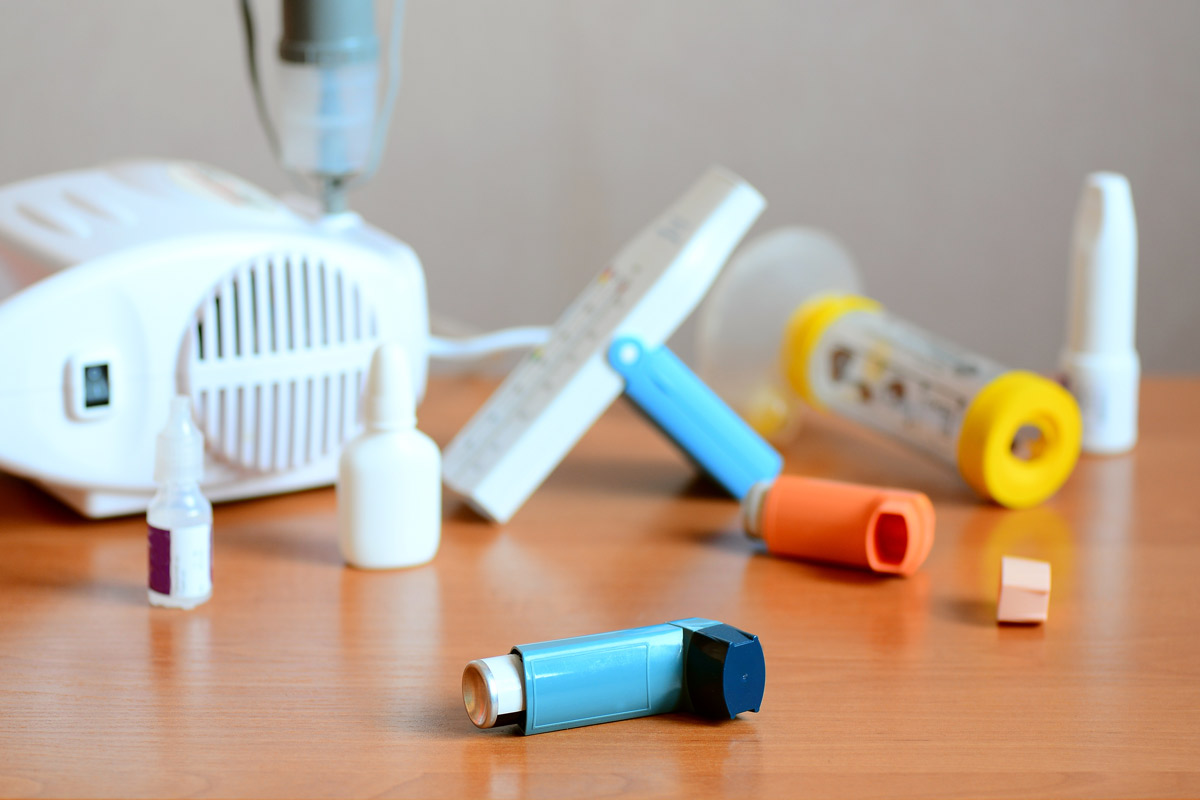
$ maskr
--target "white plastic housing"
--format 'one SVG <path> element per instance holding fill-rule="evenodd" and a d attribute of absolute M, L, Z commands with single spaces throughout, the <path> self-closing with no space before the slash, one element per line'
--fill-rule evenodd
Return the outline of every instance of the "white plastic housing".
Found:
<path fill-rule="evenodd" d="M 175 393 L 189 394 L 206 446 L 203 492 L 214 501 L 237 499 L 333 483 L 340 445 L 357 434 L 361 423 L 360 394 L 370 355 L 380 340 L 399 341 L 406 349 L 418 398 L 425 389 L 428 328 L 425 285 L 419 262 L 409 247 L 347 215 L 334 223 L 307 219 L 251 185 L 209 167 L 181 162 L 139 161 L 42 177 L 0 189 L 0 343 L 0 468 L 36 480 L 85 515 L 96 517 L 144 511 L 153 491 L 154 438 Z M 108 402 L 89 405 L 85 368 L 106 365 Z"/>
<path fill-rule="evenodd" d="M 1100 172 L 1088 175 L 1077 211 L 1073 239 L 1067 339 L 1061 358 L 1062 378 L 1079 402 L 1083 420 L 1082 450 L 1098 454 L 1113 454 L 1128 451 L 1137 443 L 1140 361 L 1135 346 L 1138 240 L 1136 221 L 1129 181 L 1121 174 Z"/>
<path fill-rule="evenodd" d="M 333 66 L 280 62 L 279 67 L 280 91 L 278 134 L 280 138 L 281 159 L 286 169 L 305 174 L 328 175 L 347 175 L 362 172 L 368 163 L 376 122 L 378 67 L 376 60 Z"/>

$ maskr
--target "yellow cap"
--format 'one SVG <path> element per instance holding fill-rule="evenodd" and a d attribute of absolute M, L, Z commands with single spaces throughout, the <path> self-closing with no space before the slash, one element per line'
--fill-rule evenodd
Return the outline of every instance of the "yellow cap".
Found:
<path fill-rule="evenodd" d="M 879 311 L 883 308 L 878 302 L 866 297 L 855 295 L 836 294 L 819 296 L 808 301 L 797 308 L 786 325 L 782 349 L 784 374 L 790 386 L 812 408 L 825 408 L 812 390 L 809 378 L 809 365 L 814 351 L 828 327 L 845 314 L 854 311 Z"/>
<path fill-rule="evenodd" d="M 1055 493 L 1072 472 L 1080 451 L 1082 431 L 1081 415 L 1075 399 L 1063 387 L 1044 377 L 1024 371 L 1010 371 L 994 379 L 978 393 L 967 408 L 958 442 L 958 464 L 961 475 L 977 492 L 1009 508 L 1023 508 L 1038 504 Z M 1027 454 L 1018 453 L 1023 431 L 1034 435 Z"/>

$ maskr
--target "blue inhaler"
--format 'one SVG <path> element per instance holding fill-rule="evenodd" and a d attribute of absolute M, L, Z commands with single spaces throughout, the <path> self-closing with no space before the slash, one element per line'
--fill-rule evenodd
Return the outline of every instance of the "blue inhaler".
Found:
<path fill-rule="evenodd" d="M 756 483 L 773 480 L 781 472 L 783 460 L 779 453 L 746 423 L 697 376 L 665 346 L 648 349 L 637 338 L 621 337 L 614 341 L 608 351 L 608 361 L 625 382 L 625 394 L 644 415 L 676 444 L 696 465 L 713 478 L 733 497 L 742 501 Z"/>
<path fill-rule="evenodd" d="M 515 724 L 527 735 L 677 711 L 688 711 L 705 717 L 734 719 L 739 713 L 759 710 L 765 685 L 765 663 L 758 637 L 714 620 L 691 618 L 645 627 L 516 646 L 509 655 L 475 660 L 466 665 L 462 680 L 463 700 L 471 721 L 481 729 Z"/>

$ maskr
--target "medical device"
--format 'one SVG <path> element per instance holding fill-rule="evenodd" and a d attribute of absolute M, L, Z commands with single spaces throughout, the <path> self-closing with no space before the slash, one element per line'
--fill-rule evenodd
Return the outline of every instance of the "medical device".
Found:
<path fill-rule="evenodd" d="M 428 329 L 424 276 L 411 248 L 349 214 L 313 218 L 293 210 L 250 184 L 212 168 L 183 162 L 137 161 L 37 178 L 0 189 L 0 366 L 0 468 L 31 478 L 87 516 L 98 517 L 144 511 L 153 491 L 154 438 L 174 394 L 189 395 L 205 442 L 204 495 L 218 502 L 333 483 L 340 446 L 360 429 L 360 391 L 372 351 L 382 341 L 398 341 L 406 348 L 418 397 L 425 388 Z"/>
<path fill-rule="evenodd" d="M 742 502 L 744 528 L 749 537 L 763 541 L 767 551 L 773 555 L 810 560 L 901 576 L 911 575 L 923 564 L 933 545 L 936 525 L 934 507 L 926 495 L 913 491 L 826 480 L 795 475 L 781 475 L 777 479 L 756 484 Z"/>
<path fill-rule="evenodd" d="M 618 337 L 608 352 L 609 363 L 624 381 L 624 396 L 656 427 L 676 444 L 680 451 L 730 495 L 739 500 L 745 497 L 756 484 L 777 477 L 783 466 L 783 457 L 744 421 L 665 346 L 648 350 L 636 337 Z"/>
<path fill-rule="evenodd" d="M 957 468 L 966 482 L 982 496 L 1009 507 L 1035 506 L 1055 493 L 1071 474 L 1080 451 L 1080 412 L 1076 401 L 1057 383 L 1036 374 L 1010 369 L 906 322 L 858 293 L 859 278 L 848 252 L 829 235 L 811 229 L 785 228 L 752 240 L 736 255 L 700 313 L 698 344 L 701 376 L 759 432 L 776 440 L 789 440 L 795 432 L 798 406 L 838 413 L 913 446 Z"/>
<path fill-rule="evenodd" d="M 148 543 L 148 602 L 154 606 L 184 609 L 191 609 L 208 601 L 212 594 L 213 513 L 211 504 L 199 489 L 203 468 L 203 437 L 194 424 L 190 399 L 182 395 L 172 398 L 167 424 L 157 436 L 154 478 L 158 488 L 147 509 Z"/>
<path fill-rule="evenodd" d="M 404 0 L 392 0 L 386 88 L 381 102 L 376 102 L 379 74 L 379 43 L 375 28 L 375 0 L 281 0 L 282 23 L 279 45 L 279 113 L 277 119 L 271 113 L 259 72 L 252 0 L 240 1 L 248 73 L 259 118 L 272 150 L 284 169 L 302 182 L 315 181 L 325 213 L 334 214 L 346 210 L 346 190 L 370 178 L 378 166 L 400 83 L 400 42 L 404 12 Z"/>
<path fill-rule="evenodd" d="M 1135 347 L 1138 257 L 1137 225 L 1130 186 L 1126 177 L 1115 172 L 1089 174 L 1080 199 L 1073 234 L 1067 334 L 1060 360 L 1063 382 L 1079 402 L 1083 419 L 1082 449 L 1087 453 L 1106 454 L 1123 453 L 1133 448 L 1137 441 L 1140 373 L 1140 360 Z"/>
<path fill-rule="evenodd" d="M 758 637 L 712 619 L 690 618 L 644 627 L 515 646 L 509 655 L 474 660 L 465 667 L 462 679 L 463 701 L 469 717 L 480 728 L 516 725 L 527 735 L 684 710 L 713 719 L 731 719 L 744 712 L 760 710 L 765 686 L 765 659 Z"/>
<path fill-rule="evenodd" d="M 441 541 L 442 504 L 441 455 L 435 441 L 416 427 L 415 399 L 403 346 L 386 342 L 375 351 L 367 378 L 364 407 L 364 433 L 346 444 L 340 456 L 337 486 L 338 538 L 342 556 L 347 564 L 362 569 L 394 569 L 427 563 L 435 557 Z"/>
<path fill-rule="evenodd" d="M 568 308 L 555 325 L 546 344 L 530 352 L 446 449 L 443 465 L 445 482 L 489 518 L 504 523 L 515 513 L 626 386 L 626 381 L 610 361 L 610 350 L 617 339 L 627 339 L 626 346 L 613 350 L 630 369 L 635 369 L 642 352 L 655 352 L 686 318 L 704 296 L 728 256 L 765 207 L 765 200 L 750 185 L 721 168 L 713 168 L 670 208 L 629 243 Z M 773 461 L 774 473 L 750 480 L 744 488 L 779 471 Z"/>
<path fill-rule="evenodd" d="M 809 301 L 795 311 L 783 335 L 783 369 L 793 389 L 813 408 L 833 411 L 924 451 L 957 468 L 961 476 L 979 494 L 1007 507 L 1020 508 L 1036 505 L 1054 494 L 1071 474 L 1080 452 L 1081 424 L 1078 404 L 1060 384 L 1034 373 L 1008 369 L 994 361 L 939 338 L 885 311 L 877 302 L 858 295 L 825 295 Z"/>
<path fill-rule="evenodd" d="M 242 2 L 251 83 L 264 131 L 287 173 L 317 182 L 324 215 L 308 212 L 302 200 L 286 205 L 242 180 L 201 164 L 144 160 L 46 176 L 0 188 L 0 366 L 0 468 L 32 478 L 88 517 L 141 512 L 152 494 L 153 426 L 176 393 L 188 395 L 205 442 L 204 494 L 218 502 L 333 483 L 339 448 L 361 428 L 360 396 L 371 352 L 384 340 L 404 347 L 418 399 L 423 395 L 430 342 L 425 284 L 419 261 L 409 247 L 346 211 L 346 190 L 375 172 L 399 82 L 399 41 L 403 2 L 393 2 L 385 97 L 375 107 L 379 54 L 372 0 L 282 0 L 280 124 L 273 123 L 259 79 L 251 2 Z"/>

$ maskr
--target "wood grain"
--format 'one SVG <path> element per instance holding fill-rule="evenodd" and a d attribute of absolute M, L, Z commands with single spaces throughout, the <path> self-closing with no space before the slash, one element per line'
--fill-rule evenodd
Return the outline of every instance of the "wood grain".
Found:
<path fill-rule="evenodd" d="M 702 481 L 659 435 L 619 402 L 508 526 L 493 526 L 448 499 L 442 549 L 434 564 L 407 571 L 374 574 L 343 568 L 335 545 L 333 492 L 326 489 L 217 508 L 214 599 L 193 613 L 150 608 L 145 601 L 146 539 L 142 520 L 83 521 L 27 483 L 0 475 L 0 796 L 354 796 L 469 797 L 648 796 L 861 797 L 1200 796 L 1200 379 L 1156 380 L 1143 387 L 1143 440 L 1132 456 L 1084 460 L 1061 494 L 1040 508 L 1015 513 L 982 504 L 947 469 L 841 423 L 814 420 L 788 455 L 789 471 L 919 488 L 935 499 L 938 537 L 925 568 L 911 579 L 891 579 L 766 557 L 738 532 L 738 507 Z M 721 724 L 672 714 L 531 737 L 474 729 L 462 709 L 458 680 L 468 659 L 504 653 L 514 644 L 666 621 L 690 615 L 721 619 L 762 637 L 769 676 L 762 712 Z M 998 628 L 993 620 L 1000 555 L 1049 559 L 1055 571 L 1048 625 Z M 493 385 L 455 377 L 435 382 L 421 411 L 423 426 L 444 446 Z"/>

